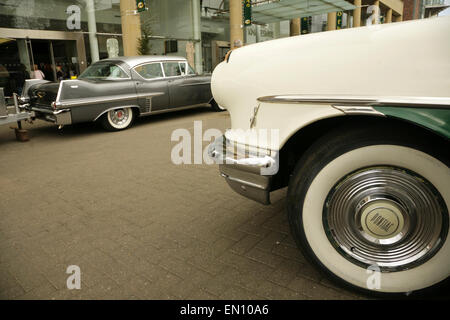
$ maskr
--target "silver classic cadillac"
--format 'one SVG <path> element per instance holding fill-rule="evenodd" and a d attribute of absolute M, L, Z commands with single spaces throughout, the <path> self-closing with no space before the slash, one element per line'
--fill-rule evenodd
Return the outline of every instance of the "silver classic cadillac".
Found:
<path fill-rule="evenodd" d="M 212 97 L 210 86 L 210 76 L 197 75 L 185 58 L 164 56 L 139 56 L 137 57 L 121 57 L 102 60 L 93 64 L 84 71 L 77 80 L 64 80 L 58 83 L 41 80 L 26 80 L 23 96 L 19 99 L 23 107 L 34 112 L 37 118 L 52 122 L 60 126 L 75 123 L 95 121 L 99 121 L 105 129 L 113 131 L 126 129 L 131 126 L 136 117 L 203 106 L 210 106 L 216 111 L 224 110 L 216 104 Z"/>

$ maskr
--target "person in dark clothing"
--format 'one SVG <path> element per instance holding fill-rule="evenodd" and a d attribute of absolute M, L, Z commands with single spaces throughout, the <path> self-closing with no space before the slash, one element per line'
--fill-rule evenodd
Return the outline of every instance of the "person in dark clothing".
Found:
<path fill-rule="evenodd" d="M 20 63 L 17 71 L 16 80 L 16 84 L 17 92 L 20 96 L 22 93 L 22 92 L 25 82 L 26 79 L 30 79 L 30 75 L 27 70 L 25 65 L 21 63 Z"/>
<path fill-rule="evenodd" d="M 60 81 L 65 79 L 65 73 L 63 71 L 61 66 L 59 65 L 57 65 L 56 68 L 56 72 L 57 80 Z"/>
<path fill-rule="evenodd" d="M 10 84 L 11 94 L 13 93 L 17 93 L 21 96 L 25 81 L 25 80 L 30 78 L 29 73 L 28 73 L 24 64 L 20 63 L 12 69 L 10 71 Z"/>

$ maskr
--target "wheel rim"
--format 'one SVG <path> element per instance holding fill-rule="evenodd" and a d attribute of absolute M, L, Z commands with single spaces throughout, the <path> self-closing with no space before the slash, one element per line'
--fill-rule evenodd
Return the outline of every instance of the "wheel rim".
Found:
<path fill-rule="evenodd" d="M 132 112 L 130 108 L 123 108 L 125 109 L 120 109 L 112 110 L 108 112 L 108 118 L 110 122 L 114 127 L 121 128 L 127 126 L 131 118 L 131 112 Z"/>
<path fill-rule="evenodd" d="M 359 170 L 341 179 L 331 190 L 324 205 L 323 216 L 324 227 L 328 238 L 333 245 L 347 260 L 365 267 L 376 265 L 384 272 L 408 269 L 423 263 L 432 257 L 439 249 L 445 241 L 448 231 L 448 213 L 446 205 L 438 191 L 426 179 L 406 169 L 395 167 L 379 166 Z"/>

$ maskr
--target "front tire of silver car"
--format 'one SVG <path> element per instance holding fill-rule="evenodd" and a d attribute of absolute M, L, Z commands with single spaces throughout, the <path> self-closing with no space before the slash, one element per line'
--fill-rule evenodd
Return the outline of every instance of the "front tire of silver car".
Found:
<path fill-rule="evenodd" d="M 389 129 L 385 131 L 372 128 L 362 128 L 346 134 L 331 133 L 311 147 L 297 165 L 289 185 L 288 196 L 288 212 L 291 229 L 297 243 L 305 254 L 334 280 L 366 293 L 397 294 L 409 293 L 432 287 L 441 283 L 449 277 L 450 245 L 449 233 L 450 177 L 448 145 L 440 145 L 445 148 L 430 150 L 430 141 L 420 136 L 407 135 L 402 132 Z"/>
<path fill-rule="evenodd" d="M 124 108 L 120 108 L 108 111 L 101 118 L 101 123 L 104 128 L 109 131 L 116 131 L 123 130 L 129 128 L 133 124 L 135 116 L 135 111 L 130 107 L 126 107 Z"/>

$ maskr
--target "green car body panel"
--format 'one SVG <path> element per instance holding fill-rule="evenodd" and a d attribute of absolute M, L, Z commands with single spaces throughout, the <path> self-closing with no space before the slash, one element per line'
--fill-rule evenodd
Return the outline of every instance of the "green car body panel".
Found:
<path fill-rule="evenodd" d="M 450 109 L 415 108 L 399 107 L 379 106 L 373 108 L 387 116 L 401 119 L 409 121 L 417 124 L 427 128 L 442 136 L 447 137 L 445 138 L 450 139 Z"/>

